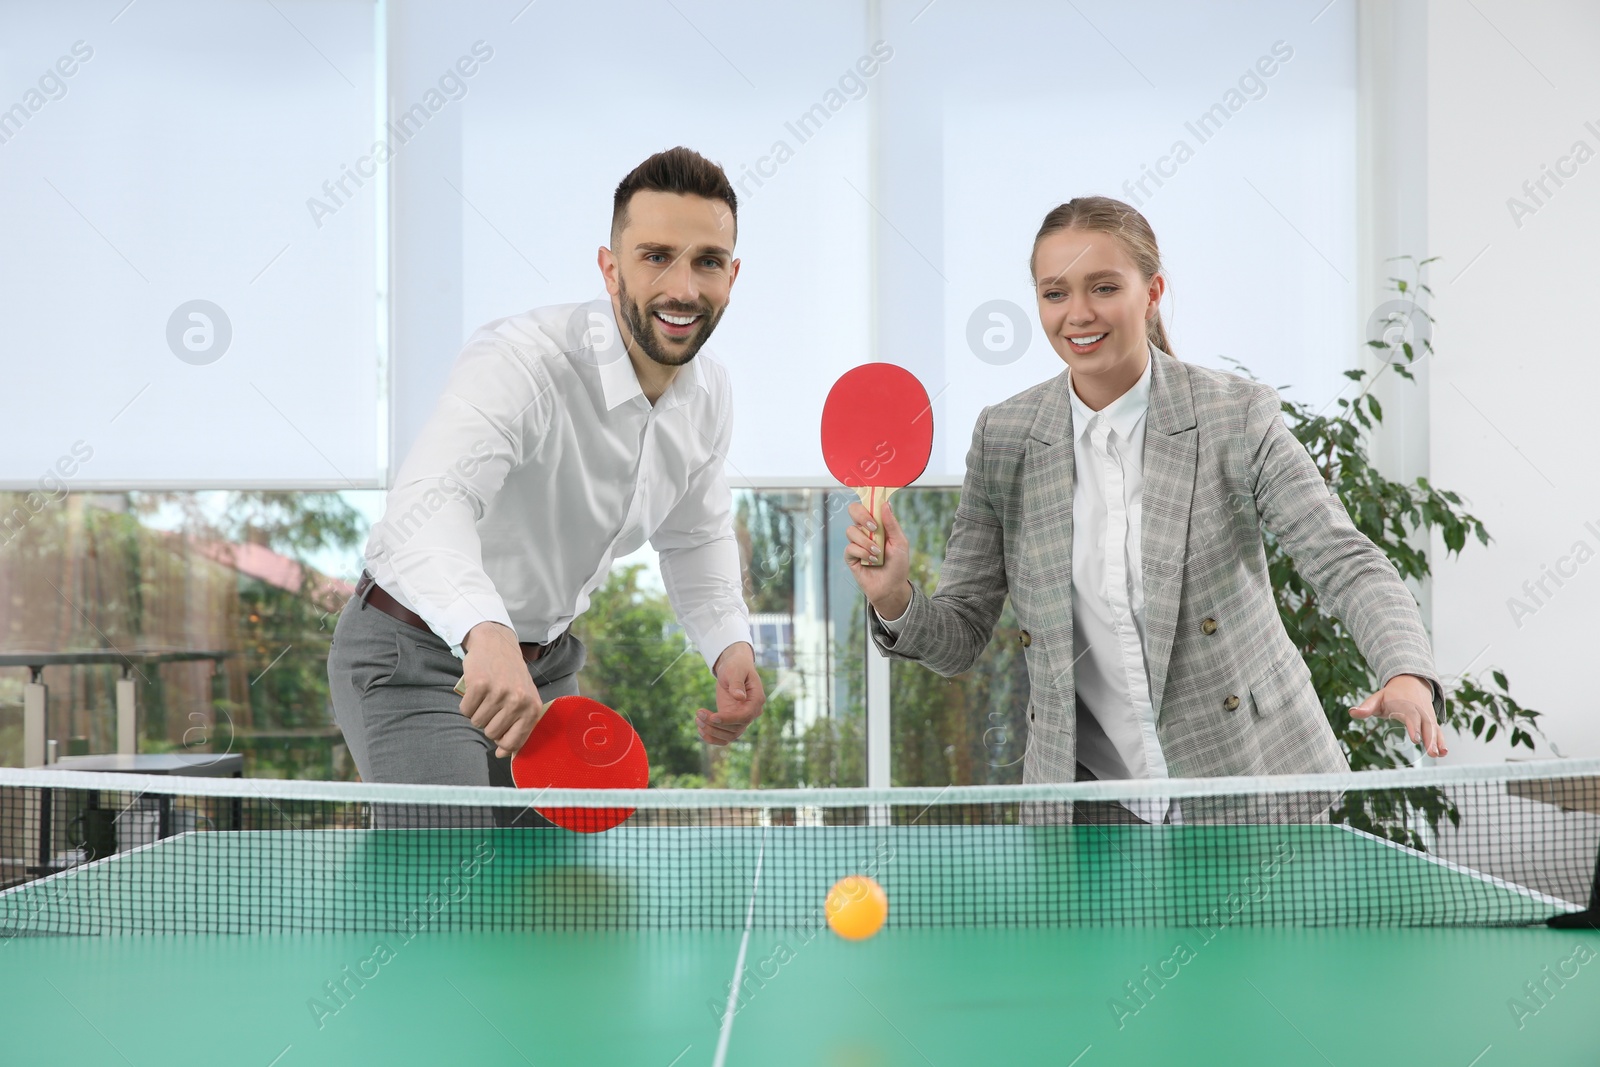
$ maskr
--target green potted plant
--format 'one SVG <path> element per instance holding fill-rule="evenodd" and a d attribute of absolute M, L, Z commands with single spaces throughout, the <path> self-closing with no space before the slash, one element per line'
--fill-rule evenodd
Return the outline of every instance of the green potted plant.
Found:
<path fill-rule="evenodd" d="M 1389 278 L 1398 298 L 1380 307 L 1372 319 L 1382 336 L 1366 341 L 1385 361 L 1374 374 L 1360 368 L 1343 372 L 1362 387 L 1354 398 L 1340 397 L 1330 411 L 1313 411 L 1309 405 L 1284 399 L 1282 409 L 1287 426 L 1306 449 L 1360 531 L 1384 551 L 1403 578 L 1422 580 L 1432 573 L 1426 554 L 1409 542 L 1412 535 L 1439 531 L 1448 554 L 1460 554 L 1470 535 L 1486 546 L 1491 538 L 1480 520 L 1463 509 L 1458 493 L 1438 489 L 1419 476 L 1411 486 L 1385 478 L 1369 461 L 1367 442 L 1384 415 L 1372 388 L 1388 370 L 1414 384 L 1411 364 L 1433 353 L 1430 316 L 1418 298 L 1432 292 L 1421 280 L 1425 267 L 1438 257 L 1420 260 L 1404 255 L 1414 278 Z M 1329 721 L 1355 771 L 1410 766 L 1415 752 L 1399 723 L 1387 720 L 1353 720 L 1348 710 L 1380 685 L 1344 626 L 1321 610 L 1315 593 L 1296 571 L 1292 560 L 1268 533 L 1264 542 L 1280 616 L 1307 663 Z M 1523 707 L 1511 695 L 1504 673 L 1490 669 L 1491 685 L 1465 674 L 1447 689 L 1441 726 L 1488 741 L 1505 732 L 1512 746 L 1533 749 L 1539 712 Z M 1425 847 L 1415 815 L 1437 830 L 1441 818 L 1457 823 L 1460 815 L 1449 797 L 1438 788 L 1415 788 L 1390 792 L 1351 794 L 1331 813 L 1332 820 L 1415 847 Z M 1255 379 L 1242 364 L 1229 360 L 1244 375 Z"/>

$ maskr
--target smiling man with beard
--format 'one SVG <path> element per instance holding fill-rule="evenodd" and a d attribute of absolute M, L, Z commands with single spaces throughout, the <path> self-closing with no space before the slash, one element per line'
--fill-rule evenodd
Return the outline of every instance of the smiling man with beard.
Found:
<path fill-rule="evenodd" d="M 721 167 L 680 146 L 648 158 L 619 184 L 614 197 L 611 245 L 597 254 L 609 299 L 537 309 L 489 323 L 468 339 L 435 409 L 401 468 L 366 548 L 367 569 L 336 627 L 328 668 L 335 714 L 364 781 L 509 786 L 509 757 L 523 745 L 550 699 L 575 692 L 585 649 L 570 629 L 615 561 L 649 542 L 659 552 L 665 588 L 681 623 L 716 677 L 716 709 L 697 712 L 698 735 L 713 745 L 734 741 L 760 712 L 765 696 L 755 666 L 723 464 L 731 434 L 731 390 L 725 368 L 700 351 L 726 308 L 735 277 L 736 196 Z"/>

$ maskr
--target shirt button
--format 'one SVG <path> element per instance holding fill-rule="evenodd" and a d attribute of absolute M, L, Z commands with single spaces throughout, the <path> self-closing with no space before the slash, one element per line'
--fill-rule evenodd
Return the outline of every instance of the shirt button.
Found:
<path fill-rule="evenodd" d="M 1215 619 L 1211 617 L 1207 617 L 1202 622 L 1200 627 L 1203 634 L 1208 635 L 1214 634 L 1217 628 L 1217 623 Z"/>
<path fill-rule="evenodd" d="M 1024 629 L 1019 632 L 1019 641 L 1023 648 L 1030 647 L 1032 639 L 1029 631 Z"/>
<path fill-rule="evenodd" d="M 1240 698 L 1236 695 L 1230 695 L 1223 701 L 1224 709 L 1231 712 L 1237 709 L 1240 704 Z"/>

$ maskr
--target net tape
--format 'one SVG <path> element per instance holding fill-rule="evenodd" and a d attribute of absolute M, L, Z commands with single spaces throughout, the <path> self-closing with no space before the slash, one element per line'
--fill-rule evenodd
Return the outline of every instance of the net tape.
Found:
<path fill-rule="evenodd" d="M 536 793 L 510 788 L 103 773 L 32 768 L 0 768 L 0 786 L 112 791 L 193 796 L 455 806 L 526 806 L 535 794 L 541 806 L 661 809 L 822 807 L 853 808 L 888 805 L 960 805 L 1123 800 L 1128 799 L 1251 796 L 1362 792 L 1519 781 L 1600 778 L 1600 759 L 1567 759 L 1323 774 L 1096 781 L 1092 782 L 928 787 L 770 789 L 541 790 Z"/>

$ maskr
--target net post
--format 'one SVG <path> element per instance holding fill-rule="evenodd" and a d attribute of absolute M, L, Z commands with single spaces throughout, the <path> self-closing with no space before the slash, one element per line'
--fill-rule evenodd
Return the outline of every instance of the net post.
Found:
<path fill-rule="evenodd" d="M 1547 927 L 1559 929 L 1600 929 L 1600 847 L 1597 847 L 1596 863 L 1587 908 L 1579 912 L 1558 914 L 1546 920 Z"/>
<path fill-rule="evenodd" d="M 53 790 L 46 788 L 38 790 L 39 801 L 37 871 L 31 873 L 50 874 L 53 869 L 53 842 L 54 832 L 52 821 L 54 799 Z"/>

